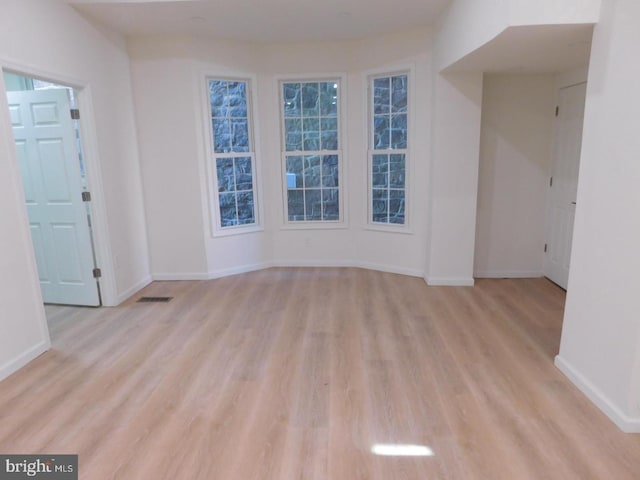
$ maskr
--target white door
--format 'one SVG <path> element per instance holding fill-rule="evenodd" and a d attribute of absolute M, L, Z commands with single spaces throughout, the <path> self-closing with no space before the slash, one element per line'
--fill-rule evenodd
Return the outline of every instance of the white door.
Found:
<path fill-rule="evenodd" d="M 545 260 L 545 275 L 560 286 L 566 289 L 568 285 L 568 281 L 576 202 L 586 91 L 586 82 L 576 85 L 561 89 L 559 93 L 558 113 L 555 129 L 554 149 L 552 162 L 552 176 L 550 180 L 550 190 L 549 207 L 547 219 L 547 240 Z"/>
<path fill-rule="evenodd" d="M 67 91 L 63 89 L 7 92 L 10 112 L 17 152 L 21 170 L 33 242 L 43 297 L 46 303 L 94 306 L 100 305 L 97 282 L 93 277 L 94 262 L 86 207 L 82 198 L 82 182 L 74 128 L 71 117 Z"/>

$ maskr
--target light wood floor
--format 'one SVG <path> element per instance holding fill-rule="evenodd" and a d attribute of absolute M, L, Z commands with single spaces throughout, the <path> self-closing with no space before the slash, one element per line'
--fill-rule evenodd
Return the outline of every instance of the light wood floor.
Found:
<path fill-rule="evenodd" d="M 121 307 L 98 309 L 47 307 L 54 348 L 0 384 L 0 453 L 79 453 L 81 479 L 287 480 L 292 479 L 356 480 L 361 479 L 502 479 L 619 480 L 640 478 L 640 436 L 623 434 L 567 381 L 552 363 L 559 346 L 564 292 L 546 280 L 479 280 L 475 288 L 428 288 L 421 279 L 356 269 L 273 269 L 211 281 L 154 283 L 140 294 L 176 297 L 168 304 L 134 304 L 139 295 Z M 370 452 L 374 444 L 410 444 L 430 447 L 433 457 L 383 457 Z"/>

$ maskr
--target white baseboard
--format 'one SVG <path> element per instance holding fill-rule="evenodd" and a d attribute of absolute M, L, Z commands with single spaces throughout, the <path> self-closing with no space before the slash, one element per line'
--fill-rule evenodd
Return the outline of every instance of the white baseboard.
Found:
<path fill-rule="evenodd" d="M 10 360 L 0 367 L 0 380 L 2 380 L 20 369 L 45 352 L 49 350 L 51 346 L 48 341 L 42 341 L 16 357 L 14 359 Z"/>
<path fill-rule="evenodd" d="M 198 273 L 154 273 L 152 277 L 153 281 L 190 280 L 208 280 L 262 270 L 273 267 L 325 267 L 344 268 L 351 267 L 409 276 L 423 278 L 425 273 L 421 270 L 377 263 L 361 262 L 350 260 L 277 260 L 272 262 L 264 262 L 210 271 L 208 274 Z M 441 277 L 425 279 L 429 285 L 441 285 L 470 287 L 474 285 L 473 278 Z"/>
<path fill-rule="evenodd" d="M 202 280 L 206 280 L 210 279 L 210 275 L 207 273 L 193 273 L 185 272 L 183 273 L 155 273 L 151 275 L 152 281 L 179 281 Z"/>
<path fill-rule="evenodd" d="M 538 278 L 544 276 L 541 271 L 477 271 L 473 273 L 475 278 Z"/>
<path fill-rule="evenodd" d="M 475 282 L 473 277 L 425 277 L 426 283 L 430 286 L 474 286 Z"/>
<path fill-rule="evenodd" d="M 569 363 L 559 355 L 556 355 L 554 365 L 586 396 L 625 433 L 640 433 L 640 417 L 630 417 L 623 413 L 620 409 L 583 375 Z"/>
<path fill-rule="evenodd" d="M 273 262 L 272 266 L 277 267 L 326 267 L 341 268 L 356 267 L 357 263 L 351 260 L 333 260 L 329 261 L 319 260 L 278 260 Z"/>
<path fill-rule="evenodd" d="M 274 266 L 271 262 L 264 262 L 266 263 L 261 263 L 246 265 L 224 269 L 216 270 L 209 272 L 208 279 L 215 279 L 245 273 L 262 270 Z"/>
<path fill-rule="evenodd" d="M 403 275 L 422 278 L 424 276 L 424 272 L 420 270 L 401 267 L 392 266 L 380 264 L 363 262 L 356 262 L 356 267 L 366 269 L 383 272 Z"/>
<path fill-rule="evenodd" d="M 152 282 L 152 276 L 147 276 L 142 279 L 118 295 L 116 299 L 117 302 L 116 305 L 112 305 L 105 302 L 103 306 L 115 306 L 119 305 L 128 299 L 136 293 L 141 290 Z"/>
<path fill-rule="evenodd" d="M 272 266 L 279 267 L 316 267 L 353 268 L 359 268 L 371 270 L 410 276 L 417 277 L 423 277 L 424 273 L 419 270 L 381 264 L 363 262 L 348 260 L 342 261 L 280 261 L 274 262 Z"/>

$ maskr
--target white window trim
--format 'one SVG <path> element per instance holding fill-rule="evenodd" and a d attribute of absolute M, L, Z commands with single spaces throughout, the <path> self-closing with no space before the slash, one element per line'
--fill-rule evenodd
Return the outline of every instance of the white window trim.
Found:
<path fill-rule="evenodd" d="M 257 110 L 257 80 L 255 75 L 239 74 L 218 74 L 209 72 L 204 75 L 204 100 L 206 112 L 204 125 L 206 134 L 205 139 L 206 169 L 208 190 L 209 216 L 211 224 L 211 236 L 215 238 L 259 232 L 264 231 L 262 211 L 261 167 L 259 160 L 257 122 L 258 115 Z M 253 149 L 248 152 L 238 152 L 218 153 L 214 151 L 214 141 L 212 127 L 212 114 L 210 101 L 209 80 L 217 80 L 246 82 L 248 95 L 247 103 L 250 144 Z M 254 211 L 255 223 L 247 225 L 238 225 L 223 227 L 220 212 L 216 162 L 218 158 L 236 158 L 239 157 L 252 157 L 252 174 L 254 201 Z"/>
<path fill-rule="evenodd" d="M 412 188 L 414 172 L 414 166 L 412 145 L 415 134 L 415 109 L 412 105 L 415 95 L 415 68 L 414 64 L 407 64 L 367 71 L 363 74 L 364 92 L 366 111 L 364 122 L 365 126 L 367 151 L 367 201 L 365 230 L 393 233 L 408 234 L 413 234 L 412 223 L 413 201 Z M 373 79 L 407 74 L 409 86 L 408 90 L 407 117 L 408 124 L 407 133 L 407 148 L 395 150 L 372 150 L 372 109 L 373 91 L 371 87 Z M 401 225 L 373 222 L 372 217 L 372 158 L 374 154 L 385 154 L 394 153 L 405 153 L 405 223 Z"/>
<path fill-rule="evenodd" d="M 343 72 L 333 74 L 309 75 L 285 75 L 276 77 L 278 92 L 278 105 L 280 120 L 281 184 L 282 196 L 282 221 L 281 230 L 326 230 L 345 229 L 349 228 L 347 210 L 347 202 L 345 197 L 346 171 L 344 167 L 346 159 L 344 142 L 347 137 L 345 132 L 347 122 L 346 107 L 347 76 Z M 335 151 L 295 151 L 289 152 L 285 150 L 285 132 L 283 102 L 283 84 L 301 82 L 325 82 L 328 81 L 337 81 L 339 94 L 338 111 L 338 143 L 339 149 Z M 305 156 L 307 155 L 338 155 L 339 175 L 339 207 L 340 211 L 339 220 L 304 221 L 288 221 L 288 193 L 286 175 L 286 156 Z"/>

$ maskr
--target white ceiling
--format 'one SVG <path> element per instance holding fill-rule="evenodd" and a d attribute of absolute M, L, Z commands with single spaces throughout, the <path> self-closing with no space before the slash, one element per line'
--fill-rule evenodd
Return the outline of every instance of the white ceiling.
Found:
<path fill-rule="evenodd" d="M 593 30 L 593 25 L 579 24 L 581 25 L 543 25 L 510 27 L 477 50 L 471 53 L 448 68 L 448 72 L 463 71 L 482 71 L 488 73 L 538 73 L 559 72 L 586 65 L 589 61 Z"/>
<path fill-rule="evenodd" d="M 274 42 L 317 40 L 336 40 L 353 39 L 400 31 L 421 26 L 431 25 L 450 0 L 118 0 L 66 0 L 82 14 L 129 36 L 164 34 L 192 35 L 245 41 Z"/>

